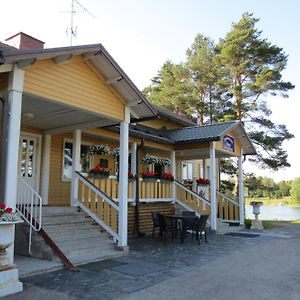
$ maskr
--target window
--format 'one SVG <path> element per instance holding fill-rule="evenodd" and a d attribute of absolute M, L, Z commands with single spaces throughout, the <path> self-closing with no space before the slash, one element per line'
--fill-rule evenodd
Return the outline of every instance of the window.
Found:
<path fill-rule="evenodd" d="M 64 142 L 63 157 L 63 165 L 62 176 L 62 180 L 71 180 L 72 168 L 72 159 L 73 143 L 65 140 Z M 89 149 L 90 145 L 81 145 L 81 168 L 82 172 L 88 172 L 90 169 L 90 158 L 88 154 Z"/>
<path fill-rule="evenodd" d="M 100 159 L 100 167 L 103 168 L 108 168 L 108 159 Z"/>
<path fill-rule="evenodd" d="M 183 164 L 182 162 L 182 180 L 193 180 L 193 163 L 188 162 L 184 162 Z"/>

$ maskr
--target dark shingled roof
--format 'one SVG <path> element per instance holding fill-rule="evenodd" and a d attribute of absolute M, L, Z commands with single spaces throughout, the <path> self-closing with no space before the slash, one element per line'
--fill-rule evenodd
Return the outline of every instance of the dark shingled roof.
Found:
<path fill-rule="evenodd" d="M 184 115 L 179 115 L 173 112 L 168 109 L 159 106 L 150 102 L 150 103 L 154 108 L 159 116 L 163 118 L 170 119 L 170 120 L 183 125 L 188 126 L 193 126 L 197 124 L 193 122 L 192 119 Z"/>
<path fill-rule="evenodd" d="M 201 126 L 188 127 L 166 131 L 165 134 L 169 139 L 173 140 L 177 143 L 187 143 L 201 141 L 215 141 L 220 140 L 220 137 L 226 132 L 228 131 L 237 124 L 236 120 L 231 122 L 218 123 L 214 124 Z"/>
<path fill-rule="evenodd" d="M 235 131 L 243 147 L 244 153 L 247 155 L 256 154 L 255 148 L 252 143 L 245 130 L 242 123 L 239 121 L 233 121 L 229 122 L 217 123 L 211 125 L 195 126 L 169 130 L 163 129 L 157 129 L 142 125 L 138 124 L 130 124 L 129 131 L 130 129 L 130 136 L 133 136 L 143 138 L 157 142 L 165 144 L 175 145 L 182 144 L 190 144 L 194 143 L 214 141 L 218 141 L 222 139 L 224 135 L 230 131 Z M 115 131 L 119 131 L 119 126 L 115 127 L 111 127 L 108 129 Z"/>

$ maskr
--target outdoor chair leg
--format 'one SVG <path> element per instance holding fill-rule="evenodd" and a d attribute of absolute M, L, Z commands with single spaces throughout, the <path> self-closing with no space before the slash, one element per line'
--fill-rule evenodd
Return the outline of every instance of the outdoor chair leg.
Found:
<path fill-rule="evenodd" d="M 205 241 L 207 244 L 207 234 L 206 230 L 204 231 L 205 235 Z"/>

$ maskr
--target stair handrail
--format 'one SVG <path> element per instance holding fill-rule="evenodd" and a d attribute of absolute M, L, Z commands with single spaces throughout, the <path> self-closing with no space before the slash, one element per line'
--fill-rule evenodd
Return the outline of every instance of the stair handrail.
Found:
<path fill-rule="evenodd" d="M 41 230 L 42 224 L 42 207 L 43 201 L 41 196 L 20 176 L 18 176 L 18 182 L 16 208 L 17 211 L 29 226 L 29 238 L 28 251 L 31 256 L 32 234 L 32 230 L 37 232 Z"/>
<path fill-rule="evenodd" d="M 96 193 L 99 197 L 105 201 L 115 209 L 119 212 L 119 207 L 117 203 L 105 193 L 102 191 L 97 187 L 78 171 L 74 171 L 74 176 L 76 177 L 84 184 L 90 189 Z M 87 207 L 80 201 L 78 199 L 74 199 L 74 200 L 79 207 L 86 213 L 97 223 L 103 228 L 112 236 L 114 240 L 119 240 L 120 238 L 118 233 L 114 231 L 111 227 L 106 224 L 95 214 Z"/>
<path fill-rule="evenodd" d="M 189 189 L 184 185 L 178 181 L 176 180 L 174 180 L 174 184 L 178 186 L 194 196 L 199 200 L 210 206 L 211 206 L 211 205 L 210 201 L 197 193 Z"/>
<path fill-rule="evenodd" d="M 229 202 L 239 207 L 240 206 L 239 203 L 240 202 L 238 202 L 234 199 L 227 195 L 217 190 L 216 193 L 222 197 Z"/>

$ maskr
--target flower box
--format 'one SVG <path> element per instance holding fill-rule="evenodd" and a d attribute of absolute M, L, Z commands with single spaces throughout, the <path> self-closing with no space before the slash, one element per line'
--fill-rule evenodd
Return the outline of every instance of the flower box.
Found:
<path fill-rule="evenodd" d="M 95 178 L 108 178 L 109 176 L 109 174 L 94 173 L 88 173 L 88 177 Z"/>
<path fill-rule="evenodd" d="M 202 186 L 200 185 L 206 186 L 210 184 L 210 183 L 209 179 L 203 178 L 199 178 L 195 180 L 197 181 L 196 182 L 198 186 Z"/>

